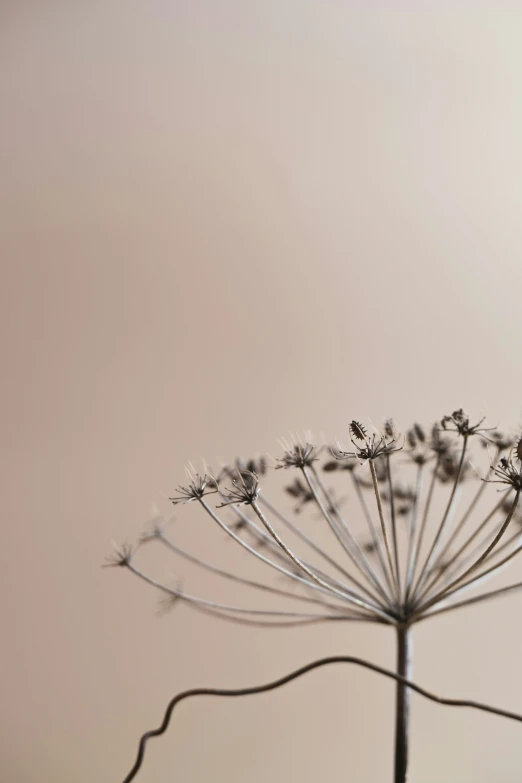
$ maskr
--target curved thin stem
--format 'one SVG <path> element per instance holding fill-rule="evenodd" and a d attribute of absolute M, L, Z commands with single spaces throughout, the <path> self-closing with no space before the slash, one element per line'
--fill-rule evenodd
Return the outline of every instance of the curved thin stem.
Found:
<path fill-rule="evenodd" d="M 196 688 L 184 691 L 172 698 L 166 709 L 163 720 L 160 726 L 143 734 L 140 740 L 137 757 L 133 767 L 124 779 L 122 783 L 130 783 L 135 777 L 142 765 L 148 740 L 154 737 L 162 735 L 168 728 L 173 711 L 177 704 L 186 699 L 197 696 L 237 697 L 257 694 L 274 690 L 316 669 L 335 663 L 347 663 L 357 665 L 401 683 L 413 691 L 432 701 L 449 706 L 473 708 L 513 720 L 522 722 L 522 715 L 469 700 L 445 698 L 434 694 L 405 678 L 389 670 L 365 660 L 354 656 L 329 656 L 309 663 L 276 680 L 262 685 L 238 689 Z"/>

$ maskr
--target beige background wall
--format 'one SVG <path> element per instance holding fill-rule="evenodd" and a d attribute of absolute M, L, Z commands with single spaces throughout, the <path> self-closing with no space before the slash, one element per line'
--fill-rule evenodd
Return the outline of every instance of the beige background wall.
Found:
<path fill-rule="evenodd" d="M 274 677 L 318 655 L 353 651 L 386 665 L 393 663 L 393 638 L 381 629 L 259 631 L 223 624 L 182 607 L 161 620 L 155 616 L 156 596 L 123 573 L 99 569 L 113 539 L 133 538 L 179 481 L 188 460 L 231 458 L 237 453 L 276 451 L 278 437 L 305 428 L 343 437 L 350 417 L 432 419 L 462 404 L 504 426 L 520 424 L 522 199 L 522 11 L 517 3 L 264 0 L 105 0 L 36 3 L 4 0 L 0 11 L 2 419 L 2 513 L 1 776 L 8 783 L 120 781 L 134 757 L 138 735 L 158 723 L 168 695 L 198 684 L 243 685 Z M 182 706 L 167 737 L 152 745 L 139 781 L 385 781 L 390 779 L 392 686 L 365 673 L 337 669 L 310 676 L 277 694 L 239 703 L 198 702 Z M 416 634 L 416 679 L 428 687 L 522 710 L 520 600 L 513 599 L 421 626 Z M 483 715 L 451 711 L 414 699 L 412 780 L 422 783 L 516 782 L 522 760 L 520 729 Z M 212 596 L 212 579 L 187 571 L 187 586 Z M 194 546 L 203 541 L 205 525 L 184 532 Z M 224 546 L 220 562 L 232 562 L 233 550 Z"/>

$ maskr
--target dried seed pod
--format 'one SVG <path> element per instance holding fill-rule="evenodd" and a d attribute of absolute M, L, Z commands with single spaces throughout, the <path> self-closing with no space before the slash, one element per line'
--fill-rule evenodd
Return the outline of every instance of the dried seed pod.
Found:
<path fill-rule="evenodd" d="M 351 432 L 352 437 L 359 441 L 365 441 L 367 436 L 367 431 L 365 427 L 360 423 L 354 420 L 352 420 L 349 426 L 350 434 Z"/>

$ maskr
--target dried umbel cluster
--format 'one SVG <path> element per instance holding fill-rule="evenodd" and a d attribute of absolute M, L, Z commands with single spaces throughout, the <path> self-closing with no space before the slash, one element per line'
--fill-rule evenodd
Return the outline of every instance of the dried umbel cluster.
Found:
<path fill-rule="evenodd" d="M 283 445 L 283 452 L 270 469 L 265 458 L 237 461 L 215 473 L 189 473 L 188 480 L 170 500 L 177 506 L 192 503 L 216 526 L 276 578 L 262 582 L 237 574 L 182 548 L 159 521 L 141 539 L 137 547 L 123 546 L 109 564 L 123 567 L 161 591 L 169 604 L 181 601 L 222 618 L 256 626 L 287 626 L 327 622 L 370 622 L 393 626 L 397 639 L 396 673 L 359 659 L 339 656 L 316 661 L 270 685 L 234 691 L 207 689 L 187 692 L 171 701 L 161 728 L 143 736 L 137 761 L 125 781 L 132 781 L 141 764 L 146 740 L 166 730 L 173 706 L 179 699 L 197 693 L 236 695 L 273 689 L 314 668 L 342 660 L 370 668 L 397 680 L 395 731 L 395 783 L 407 781 L 409 696 L 412 689 L 442 703 L 472 706 L 522 721 L 522 716 L 471 702 L 436 698 L 411 682 L 411 627 L 425 619 L 510 593 L 522 587 L 522 581 L 512 580 L 493 589 L 483 586 L 487 578 L 502 574 L 522 550 L 522 530 L 519 500 L 522 487 L 522 438 L 509 438 L 480 421 L 475 422 L 460 408 L 427 429 L 416 423 L 401 436 L 392 420 L 385 421 L 381 431 L 354 420 L 349 424 L 349 446 L 318 447 L 305 440 Z M 254 608 L 241 601 L 231 604 L 201 597 L 150 576 L 136 565 L 136 550 L 153 540 L 197 566 L 233 583 L 284 599 L 284 609 Z M 283 503 L 270 500 L 270 489 L 277 475 L 284 477 L 283 486 L 292 509 L 287 513 Z"/>
<path fill-rule="evenodd" d="M 223 604 L 162 583 L 140 571 L 135 562 L 136 548 L 125 547 L 117 553 L 111 564 L 123 566 L 160 589 L 171 600 L 181 600 L 225 618 L 270 625 L 331 621 L 366 621 L 401 626 L 516 589 L 521 583 L 510 584 L 494 591 L 484 591 L 483 581 L 503 569 L 522 550 L 520 516 L 517 512 L 522 482 L 522 444 L 479 422 L 473 424 L 461 408 L 432 426 L 429 432 L 416 423 L 402 437 L 389 419 L 380 432 L 354 420 L 349 425 L 350 447 L 317 447 L 308 442 L 287 443 L 274 468 L 295 473 L 284 485 L 293 502 L 293 514 L 284 513 L 269 500 L 270 469 L 265 458 L 238 461 L 214 474 L 190 473 L 187 485 L 180 486 L 171 500 L 175 505 L 197 503 L 211 522 L 275 574 L 284 575 L 291 584 L 284 590 L 279 578 L 275 585 L 243 578 L 180 548 L 159 521 L 139 542 L 156 541 L 203 568 L 229 580 L 286 597 L 308 609 L 263 610 L 242 605 Z M 337 555 L 322 544 L 324 533 L 314 538 L 301 522 L 308 509 L 315 520 L 319 514 L 338 547 Z M 483 475 L 471 462 L 473 441 L 487 448 Z M 351 490 L 358 506 L 343 512 L 347 498 L 342 499 L 328 486 L 334 474 L 343 495 Z M 478 594 L 466 595 L 474 588 L 483 588 Z M 459 496 L 464 486 L 466 504 Z"/>

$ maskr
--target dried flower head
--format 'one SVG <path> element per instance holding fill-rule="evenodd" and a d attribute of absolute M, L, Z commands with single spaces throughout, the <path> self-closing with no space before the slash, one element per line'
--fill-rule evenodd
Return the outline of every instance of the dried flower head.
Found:
<path fill-rule="evenodd" d="M 456 432 L 460 435 L 466 437 L 476 434 L 481 434 L 492 431 L 495 428 L 484 428 L 481 426 L 485 420 L 483 416 L 476 424 L 471 425 L 469 415 L 461 408 L 455 411 L 451 414 L 444 416 L 441 421 L 441 425 L 444 430 Z"/>
<path fill-rule="evenodd" d="M 238 457 L 235 462 L 235 469 L 230 469 L 229 475 L 239 472 L 242 473 L 254 473 L 258 476 L 264 476 L 267 471 L 267 462 L 266 457 L 263 455 L 257 458 L 250 458 L 246 460 Z"/>
<path fill-rule="evenodd" d="M 228 468 L 218 479 L 192 471 L 187 485 L 181 485 L 172 500 L 176 504 L 199 502 L 225 532 L 255 556 L 263 549 L 262 560 L 285 574 L 291 570 L 293 579 L 297 568 L 300 586 L 319 593 L 315 600 L 347 603 L 347 615 L 362 614 L 367 619 L 392 624 L 417 621 L 434 612 L 439 599 L 445 604 L 465 586 L 464 581 L 448 591 L 445 580 L 453 581 L 461 563 L 462 573 L 468 573 L 469 559 L 481 537 L 472 531 L 469 542 L 462 540 L 462 530 L 476 511 L 477 501 L 473 503 L 461 522 L 449 524 L 457 505 L 457 490 L 475 475 L 469 469 L 468 443 L 470 434 L 486 432 L 499 451 L 506 448 L 507 438 L 497 431 L 483 427 L 483 419 L 471 426 L 469 416 L 459 409 L 441 419 L 448 436 L 441 438 L 440 426 L 434 425 L 429 440 L 422 425 L 415 423 L 407 432 L 407 441 L 411 451 L 417 454 L 410 469 L 417 471 L 417 479 L 404 483 L 397 475 L 394 459 L 398 451 L 396 427 L 391 419 L 386 422 L 382 435 L 353 419 L 348 427 L 354 451 L 332 450 L 336 460 L 324 460 L 322 469 L 341 478 L 348 469 L 370 536 L 370 543 L 354 526 L 343 514 L 335 491 L 324 486 L 314 466 L 320 459 L 320 451 L 308 441 L 287 445 L 277 467 L 300 469 L 302 474 L 284 488 L 295 503 L 293 511 L 299 514 L 312 507 L 320 514 L 347 558 L 346 566 L 334 559 L 260 493 L 260 476 L 268 477 L 266 459 L 236 460 L 234 469 Z M 519 492 L 522 487 L 522 440 L 518 440 L 510 456 L 501 456 L 491 467 L 487 482 L 502 484 Z M 287 528 L 335 570 L 330 575 L 292 551 L 276 531 L 270 517 Z M 432 500 L 436 486 L 450 486 L 450 496 L 430 543 L 429 532 Z M 134 550 L 125 545 L 111 561 L 115 566 L 132 564 Z M 223 520 L 208 506 L 207 495 L 218 494 L 218 509 L 228 509 L 233 519 Z M 487 516 L 483 534 L 500 514 L 508 514 L 511 508 L 498 504 Z M 165 531 L 159 525 L 147 533 L 143 540 L 166 539 Z M 448 438 L 453 433 L 464 438 L 459 447 Z M 429 471 L 432 477 L 423 490 L 422 475 Z M 240 510 L 241 506 L 251 507 L 254 519 Z M 229 487 L 222 486 L 222 475 L 228 475 Z M 374 495 L 376 519 L 373 514 L 370 492 Z M 368 463 L 371 469 L 367 477 L 363 466 Z"/>
<path fill-rule="evenodd" d="M 221 532 L 278 578 L 257 581 L 221 567 L 181 548 L 159 523 L 144 539 L 162 546 L 216 576 L 283 599 L 279 608 L 260 609 L 241 602 L 223 603 L 166 586 L 137 567 L 134 549 L 127 544 L 118 549 L 107 565 L 122 566 L 169 597 L 169 603 L 182 602 L 223 619 L 249 625 L 268 627 L 333 622 L 366 622 L 393 626 L 404 654 L 412 627 L 441 613 L 459 610 L 521 589 L 521 581 L 493 589 L 485 587 L 484 578 L 494 577 L 522 552 L 519 499 L 522 488 L 522 437 L 506 456 L 511 442 L 495 429 L 483 427 L 483 418 L 474 425 L 461 407 L 428 430 L 416 422 L 406 432 L 408 460 L 399 457 L 398 435 L 391 419 L 386 422 L 382 434 L 353 419 L 348 427 L 353 450 L 330 449 L 335 459 L 326 459 L 318 471 L 322 451 L 307 441 L 286 446 L 277 468 L 298 468 L 301 473 L 283 488 L 294 505 L 292 510 L 269 499 L 271 478 L 278 473 L 268 471 L 265 459 L 237 460 L 234 469 L 227 468 L 217 477 L 191 472 L 186 486 L 180 486 L 172 501 L 176 504 L 194 503 Z M 488 440 L 494 453 L 484 478 L 468 468 L 475 433 Z M 336 489 L 323 485 L 324 470 L 343 492 L 352 491 L 350 513 L 345 515 Z M 318 529 L 314 516 L 319 514 L 336 550 L 324 546 L 323 539 L 308 531 Z M 515 492 L 497 498 L 495 483 Z M 399 676 L 407 676 L 407 655 L 402 654 Z M 300 524 L 307 511 L 312 513 L 313 527 Z M 208 496 L 215 494 L 220 502 L 212 507 Z M 405 780 L 405 759 L 401 761 L 404 777 L 395 780 Z M 398 691 L 405 699 L 404 681 Z"/>
<path fill-rule="evenodd" d="M 177 490 L 178 495 L 168 498 L 173 504 L 186 503 L 198 500 L 206 495 L 218 492 L 216 479 L 206 474 L 201 475 L 197 472 L 194 476 L 189 472 L 189 482 L 186 486 L 180 485 Z"/>
<path fill-rule="evenodd" d="M 256 473 L 244 470 L 238 472 L 238 477 L 231 480 L 232 488 L 226 489 L 222 492 L 225 502 L 219 505 L 218 508 L 232 504 L 243 504 L 250 505 L 257 499 L 259 492 L 259 481 Z"/>
<path fill-rule="evenodd" d="M 520 440 L 515 452 L 515 456 L 501 457 L 497 464 L 491 467 L 495 479 L 483 479 L 490 483 L 499 483 L 507 485 L 507 487 L 519 491 L 522 489 L 522 463 L 521 459 L 518 455 L 520 448 Z"/>
<path fill-rule="evenodd" d="M 384 428 L 384 433 L 387 438 L 394 440 L 396 440 L 399 434 L 397 426 L 395 422 L 392 418 L 385 419 Z"/>
<path fill-rule="evenodd" d="M 125 543 L 121 545 L 113 545 L 113 554 L 106 558 L 106 562 L 104 563 L 104 567 L 125 567 L 129 566 L 137 548 L 128 543 Z"/>
<path fill-rule="evenodd" d="M 386 431 L 395 433 L 395 429 L 390 418 L 385 425 L 385 433 L 383 434 L 374 431 L 370 437 L 367 429 L 358 421 L 352 420 L 349 426 L 350 438 L 355 449 L 352 453 L 344 450 L 339 446 L 332 452 L 334 457 L 341 460 L 354 457 L 358 459 L 363 463 L 376 460 L 382 456 L 391 454 L 402 449 L 402 447 L 396 447 L 396 437 L 386 434 Z"/>
<path fill-rule="evenodd" d="M 308 442 L 303 443 L 296 443 L 286 447 L 284 452 L 283 457 L 276 459 L 280 464 L 276 467 L 285 469 L 292 468 L 301 468 L 310 467 L 318 458 L 319 449 Z"/>

